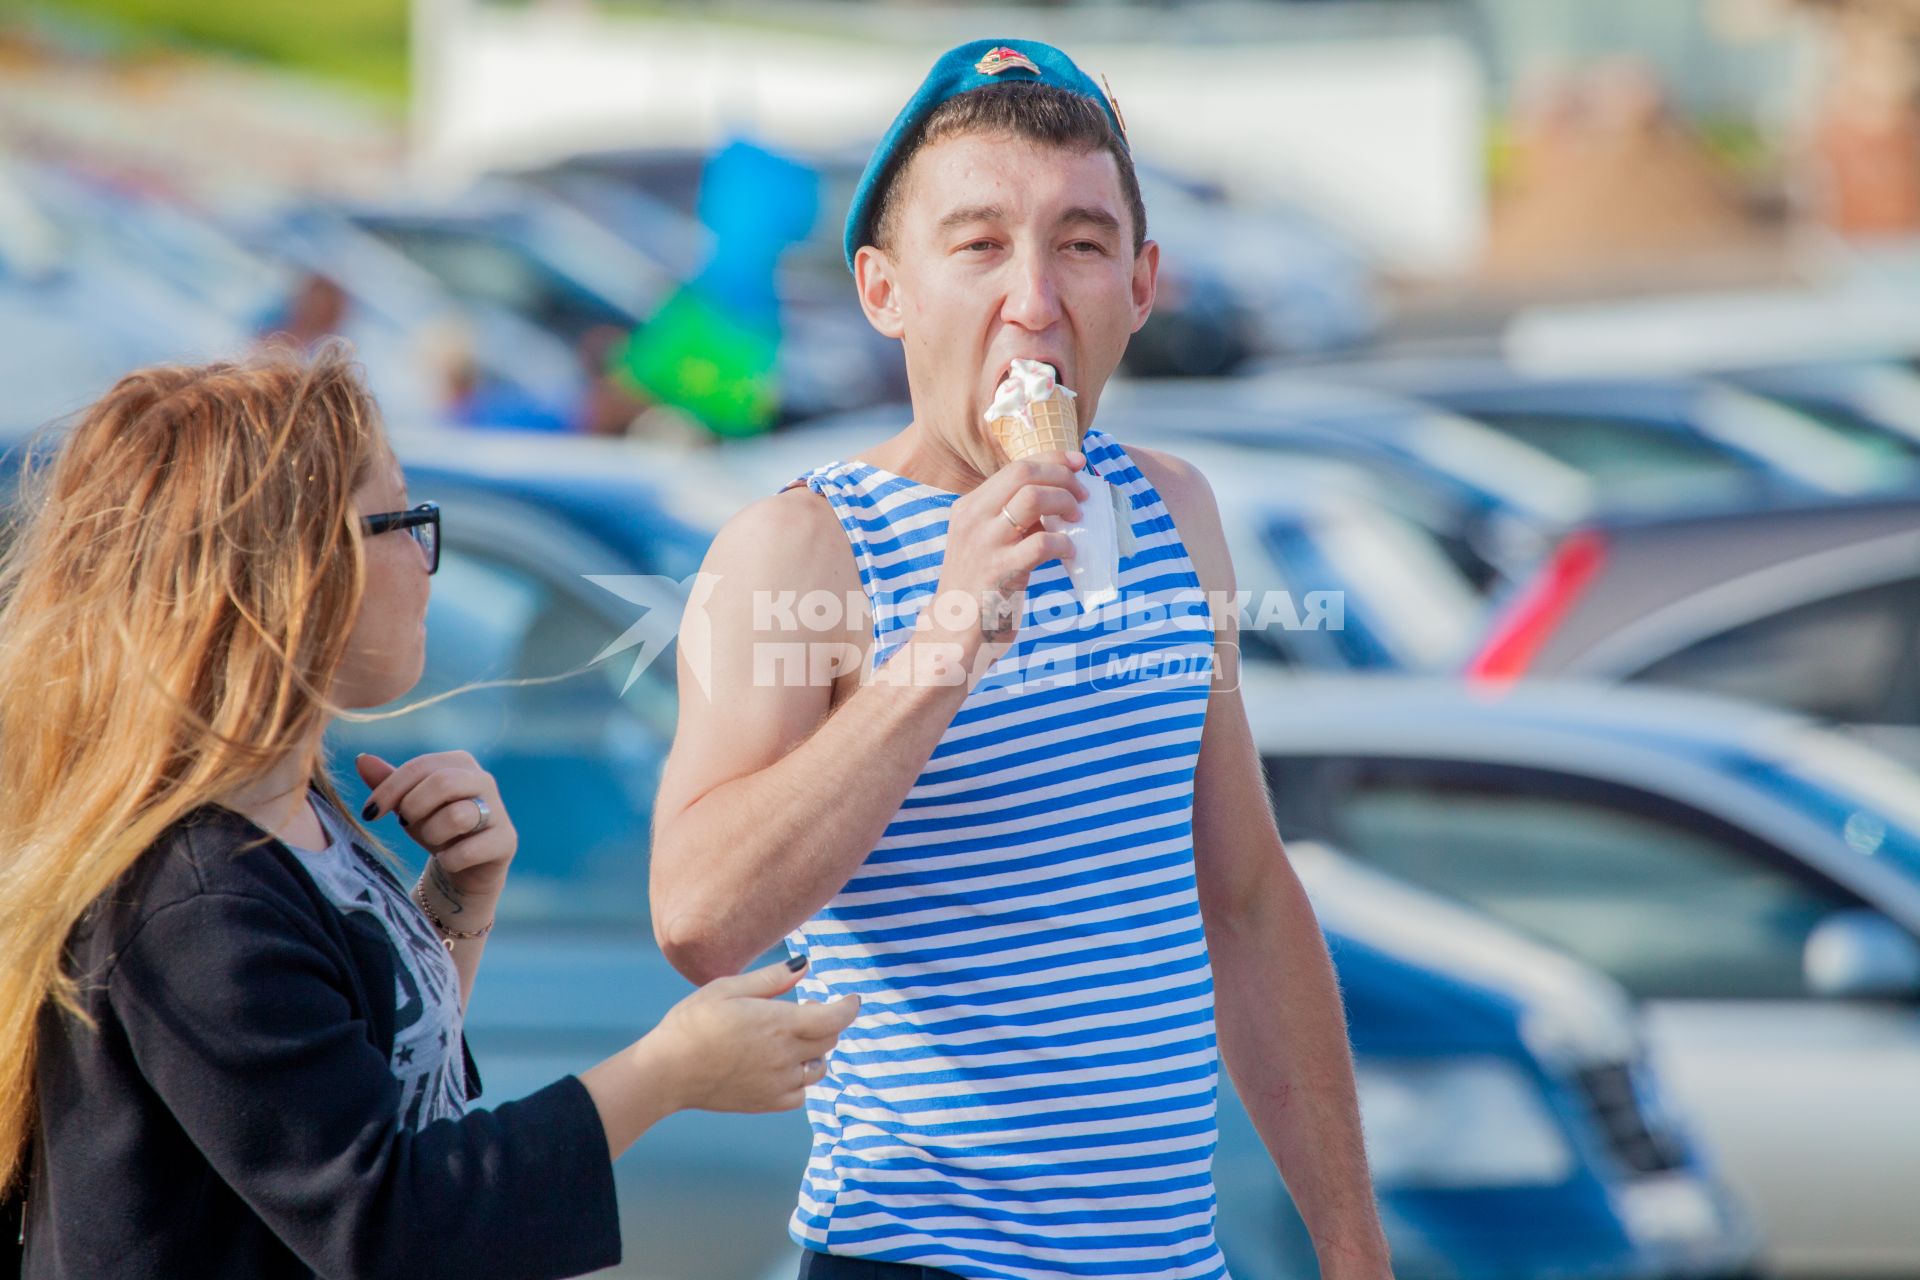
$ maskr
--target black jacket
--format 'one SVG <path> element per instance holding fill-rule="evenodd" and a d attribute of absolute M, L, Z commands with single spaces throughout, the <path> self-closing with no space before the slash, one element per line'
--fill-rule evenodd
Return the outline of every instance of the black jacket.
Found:
<path fill-rule="evenodd" d="M 337 910 L 281 842 L 242 847 L 267 834 L 236 813 L 211 805 L 178 824 L 90 909 L 71 937 L 67 956 L 95 1030 L 49 1004 L 41 1016 L 37 1078 L 39 1120 L 27 1190 L 25 1276 L 32 1280 L 152 1277 L 515 1278 L 570 1276 L 618 1262 L 620 1246 L 613 1178 L 603 1126 L 582 1082 L 571 1075 L 522 1100 L 409 1130 L 398 1117 L 399 1086 L 388 1065 L 394 1039 L 396 977 L 390 947 L 375 923 Z M 479 1093 L 479 1075 L 466 1054 L 468 1097 Z"/>

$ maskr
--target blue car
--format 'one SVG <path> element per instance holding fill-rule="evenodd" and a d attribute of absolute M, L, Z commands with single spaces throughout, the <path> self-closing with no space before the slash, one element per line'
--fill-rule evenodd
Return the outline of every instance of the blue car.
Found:
<path fill-rule="evenodd" d="M 1397 1277 L 1613 1276 L 1732 1276 L 1751 1269 L 1760 1243 L 1754 1225 L 1670 1103 L 1626 992 L 1597 971 L 1441 897 L 1381 873 L 1319 841 L 1293 840 L 1287 846 L 1325 932 L 1346 1008 L 1368 1154 Z M 1222 1188 L 1222 1221 L 1258 1220 L 1248 1198 L 1274 1181 L 1233 1104 L 1215 1169 Z M 1304 1229 L 1290 1206 L 1273 1197 L 1288 1263 L 1305 1256 Z M 1235 1275 L 1288 1273 L 1236 1268 Z"/>
<path fill-rule="evenodd" d="M 694 487 L 660 455 L 624 443 L 431 435 L 400 441 L 413 496 L 442 502 L 446 535 L 429 618 L 427 692 L 477 678 L 538 678 L 591 664 L 570 680 L 479 689 L 398 718 L 338 724 L 331 743 L 340 774 L 360 749 L 396 759 L 453 746 L 472 750 L 499 779 L 521 834 L 521 849 L 468 1020 L 490 1104 L 521 1095 L 618 1050 L 650 1026 L 690 989 L 655 946 L 647 906 L 647 840 L 653 795 L 675 717 L 674 674 L 665 648 L 710 513 L 686 505 Z M 1353 868 L 1311 873 L 1349 1007 L 1382 1199 L 1404 1276 L 1729 1275 L 1745 1264 L 1746 1238 L 1682 1127 L 1664 1109 L 1625 1004 L 1606 982 L 1457 913 L 1412 906 Z M 791 1276 L 797 1258 L 785 1230 L 809 1141 L 799 1112 L 773 1116 L 677 1115 L 651 1131 L 617 1167 L 630 1275 L 759 1279 Z M 1237 1277 L 1311 1276 L 1312 1250 L 1286 1192 L 1223 1077 L 1219 1231 Z M 389 817 L 379 827 L 396 850 L 412 849 Z"/>
<path fill-rule="evenodd" d="M 1920 1225 L 1911 1203 L 1920 1139 L 1920 774 L 1805 717 L 1716 697 L 1646 687 L 1533 680 L 1494 690 L 1441 680 L 1274 680 L 1248 674 L 1248 707 L 1286 836 L 1321 836 L 1374 867 L 1472 908 L 1606 972 L 1645 1004 L 1650 1048 L 1679 1103 L 1715 1152 L 1728 1181 L 1764 1224 L 1767 1268 L 1787 1276 L 1910 1275 L 1920 1272 Z"/>

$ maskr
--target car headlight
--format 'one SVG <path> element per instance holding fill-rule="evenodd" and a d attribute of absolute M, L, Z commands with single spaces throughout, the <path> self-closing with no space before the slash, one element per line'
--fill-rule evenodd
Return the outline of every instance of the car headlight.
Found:
<path fill-rule="evenodd" d="M 1440 1058 L 1361 1058 L 1354 1067 L 1367 1153 L 1376 1184 L 1384 1186 L 1463 1187 L 1554 1184 L 1566 1180 L 1575 1166 L 1574 1154 L 1544 1102 L 1536 1082 L 1512 1061 L 1492 1056 L 1459 1056 Z"/>

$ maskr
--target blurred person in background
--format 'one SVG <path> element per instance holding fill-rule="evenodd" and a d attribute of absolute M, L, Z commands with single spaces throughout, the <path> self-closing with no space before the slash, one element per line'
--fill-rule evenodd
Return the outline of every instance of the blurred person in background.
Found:
<path fill-rule="evenodd" d="M 346 321 L 349 305 L 347 294 L 337 282 L 322 273 L 312 272 L 305 274 L 284 304 L 284 313 L 267 321 L 262 337 L 268 342 L 291 343 L 303 350 L 311 350 L 324 341 L 341 333 Z"/>
<path fill-rule="evenodd" d="M 627 334 L 615 326 L 595 326 L 582 333 L 575 346 L 586 385 L 574 426 L 576 430 L 588 435 L 621 436 L 628 434 L 652 403 L 616 378 L 611 367 L 615 352 L 626 340 Z"/>
<path fill-rule="evenodd" d="M 419 341 L 420 356 L 437 391 L 442 419 L 452 425 L 517 431 L 561 433 L 575 428 L 564 411 L 548 405 L 502 379 L 490 377 L 476 355 L 471 335 L 458 323 L 448 322 L 429 328 Z"/>
<path fill-rule="evenodd" d="M 1224 1277 L 1214 1232 L 1217 1063 L 1223 1058 L 1312 1235 L 1325 1280 L 1382 1280 L 1391 1274 L 1363 1147 L 1341 1003 L 1322 933 L 1278 837 L 1238 687 L 1234 616 L 1195 616 L 1198 592 L 1230 600 L 1234 584 L 1217 507 L 1204 477 L 1178 458 L 1120 444 L 1092 423 L 1100 392 L 1152 308 L 1158 263 L 1118 111 L 1063 52 L 1035 41 L 981 41 L 945 53 L 874 153 L 850 211 L 844 248 L 867 319 L 906 348 L 914 421 L 859 458 L 821 465 L 727 522 L 708 555 L 700 631 L 711 638 L 704 671 L 680 645 L 680 720 L 656 805 L 652 892 L 656 932 L 671 962 L 696 981 L 725 973 L 781 940 L 810 959 L 809 997 L 861 992 L 867 1003 L 808 1094 L 815 1141 L 789 1231 L 803 1247 L 802 1278 Z M 1111 485 L 1135 548 L 1120 567 L 1127 617 L 1057 629 L 1071 543 L 1041 517 L 1077 517 L 1087 473 Z M 1084 445 L 1007 463 L 985 427 L 997 387 L 1017 358 L 1046 363 L 1077 395 Z M 981 676 L 1046 617 L 1078 680 L 1029 682 L 1021 660 L 1048 661 L 1038 640 L 986 679 Z M 785 628 L 774 600 L 869 602 L 819 630 Z M 801 648 L 803 678 L 784 678 L 765 658 Z M 1089 676 L 1152 655 L 1138 680 Z M 980 607 L 1024 596 L 1024 615 Z"/>
<path fill-rule="evenodd" d="M 149 368 L 126 376 L 76 421 L 41 474 L 0 578 L 0 1185 L 24 1197 L 27 1277 L 563 1276 L 614 1264 L 621 1251 L 611 1163 L 650 1126 L 679 1107 L 761 1111 L 796 1107 L 855 1006 L 781 1003 L 799 967 L 779 964 L 709 983 L 618 1056 L 491 1111 L 469 1108 L 480 1087 L 462 1021 L 518 838 L 493 778 L 467 753 L 448 749 L 394 765 L 367 754 L 355 762 L 373 797 L 355 821 L 325 768 L 323 734 L 334 715 L 400 698 L 422 675 L 429 579 L 437 565 L 439 509 L 412 504 L 359 369 L 337 343 L 311 355 L 276 349 L 241 363 Z M 428 862 L 410 891 L 363 822 L 394 811 Z"/>

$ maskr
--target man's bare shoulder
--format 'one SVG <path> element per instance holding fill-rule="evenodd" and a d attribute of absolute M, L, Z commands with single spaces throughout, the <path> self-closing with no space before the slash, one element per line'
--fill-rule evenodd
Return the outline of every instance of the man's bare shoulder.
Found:
<path fill-rule="evenodd" d="M 1177 520 L 1191 509 L 1198 515 L 1204 511 L 1217 511 L 1217 504 L 1210 484 L 1202 471 L 1193 463 L 1172 453 L 1139 445 L 1127 445 L 1125 451 L 1167 504 Z"/>
<path fill-rule="evenodd" d="M 1162 450 L 1128 444 L 1126 453 L 1162 498 L 1186 547 L 1204 589 L 1210 592 L 1231 592 L 1234 588 L 1234 576 L 1218 504 L 1211 485 L 1200 468 L 1188 460 Z"/>

